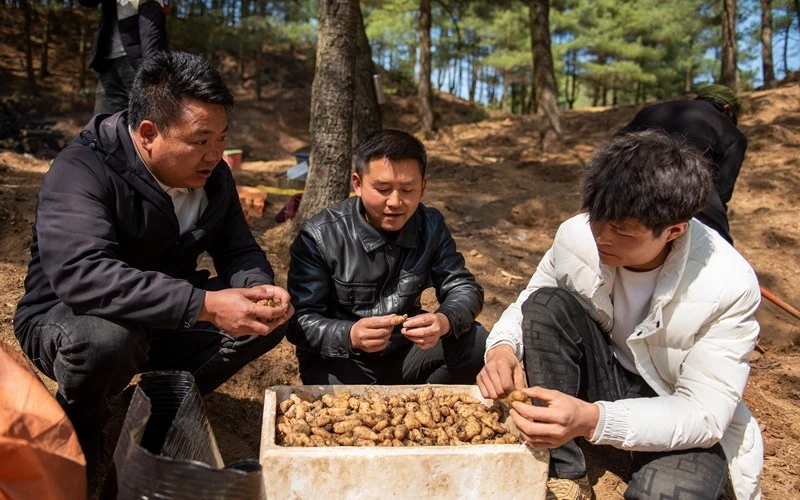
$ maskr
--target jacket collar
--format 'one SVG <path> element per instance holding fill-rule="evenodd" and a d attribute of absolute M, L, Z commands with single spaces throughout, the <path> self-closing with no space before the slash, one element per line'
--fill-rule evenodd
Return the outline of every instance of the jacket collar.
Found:
<path fill-rule="evenodd" d="M 354 226 L 363 247 L 366 252 L 371 252 L 390 243 L 383 234 L 371 225 L 367 220 L 364 213 L 364 207 L 361 199 L 356 197 L 354 202 L 353 213 Z M 416 211 L 404 226 L 400 230 L 394 244 L 406 248 L 412 248 L 416 247 L 416 235 L 420 210 L 424 206 L 420 204 Z"/>

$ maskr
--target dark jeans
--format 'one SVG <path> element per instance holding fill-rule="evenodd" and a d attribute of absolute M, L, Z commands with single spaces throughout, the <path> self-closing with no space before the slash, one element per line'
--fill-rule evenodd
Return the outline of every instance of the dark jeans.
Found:
<path fill-rule="evenodd" d="M 641 377 L 626 370 L 616 361 L 608 337 L 590 317 L 579 301 L 567 291 L 557 288 L 544 288 L 532 293 L 522 306 L 524 361 L 528 383 L 560 391 L 586 401 L 614 401 L 622 399 L 657 396 Z M 624 498 L 631 499 L 719 499 L 724 494 L 728 475 L 727 464 L 720 445 L 716 443 L 712 448 L 661 452 L 632 452 L 631 481 Z M 576 479 L 586 475 L 586 466 L 583 453 L 574 440 L 551 450 L 550 476 L 554 477 Z"/>
<path fill-rule="evenodd" d="M 424 350 L 409 342 L 387 353 L 351 353 L 349 358 L 327 358 L 315 353 L 297 348 L 297 353 L 301 378 L 305 385 L 332 385 L 345 384 L 349 385 L 370 384 L 390 385 L 409 384 L 473 384 L 484 363 L 483 358 L 488 333 L 483 326 L 475 321 L 471 330 L 457 339 L 451 334 L 442 339 L 432 349 Z"/>
<path fill-rule="evenodd" d="M 158 370 L 182 370 L 192 372 L 201 395 L 211 392 L 248 363 L 275 347 L 283 338 L 285 331 L 284 326 L 267 336 L 230 337 L 208 323 L 200 323 L 194 329 L 181 331 L 156 330 L 125 324 L 94 316 L 76 314 L 63 303 L 59 303 L 44 315 L 32 330 L 19 338 L 23 350 L 44 374 L 58 382 L 57 398 L 80 435 L 103 429 L 108 419 L 107 399 L 123 390 L 137 373 Z"/>
<path fill-rule="evenodd" d="M 112 114 L 127 109 L 128 105 L 129 93 L 136 73 L 127 56 L 110 60 L 110 70 L 99 74 L 96 90 L 94 114 Z"/>

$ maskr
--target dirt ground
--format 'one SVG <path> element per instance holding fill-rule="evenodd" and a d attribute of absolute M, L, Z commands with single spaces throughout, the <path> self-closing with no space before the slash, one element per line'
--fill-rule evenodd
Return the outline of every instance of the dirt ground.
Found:
<path fill-rule="evenodd" d="M 581 169 L 596 148 L 634 115 L 636 108 L 579 110 L 563 116 L 564 142 L 547 137 L 543 153 L 538 147 L 538 128 L 535 118 L 494 115 L 476 123 L 474 110 L 456 101 L 440 102 L 438 117 L 445 123 L 434 140 L 425 142 L 430 154 L 429 183 L 424 202 L 441 210 L 468 265 L 486 290 L 486 302 L 479 319 L 489 329 L 525 284 L 551 242 L 558 224 L 579 209 L 578 182 Z M 730 207 L 731 227 L 737 249 L 753 264 L 762 285 L 797 308 L 800 304 L 800 87 L 797 83 L 780 89 L 745 94 L 746 110 L 740 124 L 751 144 Z M 745 398 L 760 423 L 765 439 L 765 465 L 762 485 L 765 499 L 800 497 L 800 322 L 765 299 L 757 314 L 762 330 Z M 0 340 L 16 345 L 11 321 L 17 300 L 23 292 L 37 189 L 50 161 L 4 151 L 0 153 Z M 294 163 L 291 153 L 308 144 L 306 98 L 304 92 L 289 99 L 285 92 L 257 103 L 240 102 L 233 117 L 231 147 L 244 147 L 248 155 L 242 169 L 234 172 L 242 185 L 277 185 L 286 168 Z M 263 390 L 271 385 L 299 383 L 292 347 L 284 343 L 247 367 L 204 400 L 225 461 L 258 457 Z M 627 474 L 628 457 L 623 451 L 586 448 L 591 478 L 597 499 L 621 498 Z M 278 283 L 285 286 L 288 257 L 285 230 L 272 219 L 288 197 L 270 196 L 263 216 L 252 227 L 275 267 Z M 384 108 L 386 125 L 414 129 L 413 103 L 397 98 Z M 82 117 L 62 118 L 58 125 L 67 135 L 75 135 Z M 111 438 L 124 414 L 124 404 L 118 398 L 113 404 L 116 425 L 110 427 Z M 422 302 L 435 308 L 435 299 L 429 289 Z"/>

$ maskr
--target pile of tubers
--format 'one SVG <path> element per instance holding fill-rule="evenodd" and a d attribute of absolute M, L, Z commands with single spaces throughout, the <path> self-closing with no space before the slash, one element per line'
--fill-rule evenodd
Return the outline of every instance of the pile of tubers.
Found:
<path fill-rule="evenodd" d="M 359 396 L 344 392 L 335 395 L 325 394 L 318 399 L 301 393 L 291 394 L 289 398 L 279 404 L 279 412 L 276 423 L 276 442 L 283 446 L 326 447 L 339 446 L 456 446 L 470 444 L 512 444 L 520 442 L 500 420 L 504 411 L 498 406 L 488 408 L 475 398 L 466 394 L 454 394 L 444 390 L 435 391 L 429 386 L 416 393 L 404 393 L 381 396 L 373 390 Z"/>

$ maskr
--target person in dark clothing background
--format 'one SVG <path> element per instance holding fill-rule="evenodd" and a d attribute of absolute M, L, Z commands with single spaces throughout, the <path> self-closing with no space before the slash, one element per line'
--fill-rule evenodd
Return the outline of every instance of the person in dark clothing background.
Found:
<path fill-rule="evenodd" d="M 648 106 L 639 111 L 632 121 L 616 134 L 621 134 L 657 128 L 686 139 L 688 143 L 700 149 L 711 162 L 714 170 L 714 187 L 706 205 L 696 218 L 719 233 L 724 239 L 733 244 L 728 221 L 727 206 L 731 199 L 736 181 L 745 156 L 747 145 L 747 138 L 737 127 L 737 116 L 740 112 L 740 104 L 735 92 L 726 86 L 713 84 L 699 88 L 695 100 L 674 101 Z"/>
<path fill-rule="evenodd" d="M 297 312 L 290 323 L 287 339 L 296 345 L 301 378 L 305 384 L 472 384 L 483 365 L 483 351 L 488 333 L 475 319 L 483 306 L 483 289 L 467 269 L 440 212 L 420 203 L 427 183 L 426 168 L 427 156 L 423 145 L 411 135 L 398 130 L 381 130 L 365 138 L 358 147 L 352 181 L 356 196 L 321 211 L 304 224 L 290 248 L 291 258 L 287 285 Z M 429 287 L 434 287 L 439 305 L 434 313 L 423 310 L 420 295 Z"/>
<path fill-rule="evenodd" d="M 127 109 L 130 89 L 136 72 L 143 61 L 149 59 L 158 51 L 167 49 L 166 30 L 166 23 L 163 0 L 78 0 L 82 6 L 93 8 L 100 4 L 102 14 L 99 28 L 96 35 L 89 66 L 99 74 L 96 92 L 94 114 L 112 114 Z"/>
<path fill-rule="evenodd" d="M 57 399 L 73 423 L 86 456 L 90 478 L 102 447 L 102 431 L 108 419 L 107 399 L 125 389 L 135 374 L 153 370 L 184 370 L 192 373 L 201 394 L 209 393 L 251 361 L 276 346 L 284 336 L 284 324 L 294 312 L 287 291 L 274 285 L 274 272 L 247 225 L 229 167 L 221 160 L 228 128 L 226 115 L 234 100 L 218 72 L 199 56 L 176 52 L 161 52 L 143 63 L 133 85 L 129 111 L 95 117 L 75 140 L 59 154 L 41 183 L 24 295 L 17 306 L 13 328 L 23 350 L 42 373 L 58 382 Z M 197 268 L 198 256 L 205 251 L 212 257 L 217 276 Z M 258 304 L 272 298 L 273 305 Z"/>

